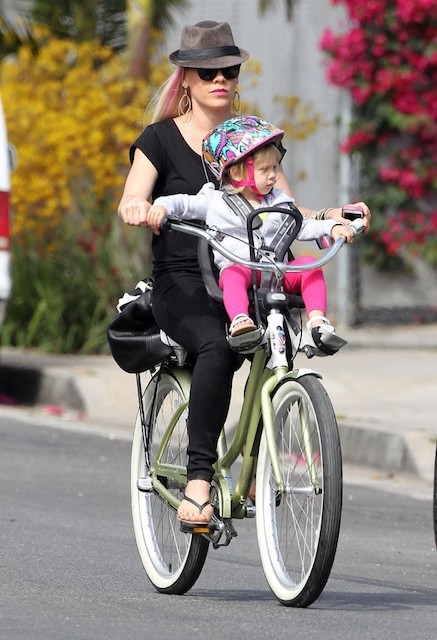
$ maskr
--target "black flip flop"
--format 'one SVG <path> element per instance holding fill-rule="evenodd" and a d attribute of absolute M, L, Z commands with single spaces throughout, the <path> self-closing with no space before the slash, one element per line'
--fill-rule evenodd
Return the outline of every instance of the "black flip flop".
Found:
<path fill-rule="evenodd" d="M 205 527 L 210 528 L 210 525 L 212 525 L 211 521 L 207 522 L 203 521 L 204 522 L 188 521 L 184 520 L 176 516 L 177 518 L 185 528 L 193 529 L 199 527 Z M 211 500 L 208 500 L 201 504 L 189 497 L 184 494 L 183 499 L 189 502 L 195 506 L 199 511 L 200 515 L 205 507 L 211 504 Z"/>

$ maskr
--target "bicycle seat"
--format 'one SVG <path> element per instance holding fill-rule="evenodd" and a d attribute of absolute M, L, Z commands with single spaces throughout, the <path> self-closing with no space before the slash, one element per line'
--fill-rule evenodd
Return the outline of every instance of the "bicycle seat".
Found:
<path fill-rule="evenodd" d="M 173 348 L 183 348 L 167 334 L 161 329 L 160 330 L 160 338 L 163 343 Z"/>
<path fill-rule="evenodd" d="M 175 354 L 179 366 L 181 366 L 185 363 L 187 356 L 187 350 L 176 342 L 161 329 L 160 330 L 160 338 L 163 343 L 168 346 L 172 348 Z"/>

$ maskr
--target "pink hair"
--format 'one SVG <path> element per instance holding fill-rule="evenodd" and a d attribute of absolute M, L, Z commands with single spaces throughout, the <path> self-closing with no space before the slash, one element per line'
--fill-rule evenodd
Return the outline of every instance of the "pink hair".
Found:
<path fill-rule="evenodd" d="M 159 122 L 169 118 L 175 118 L 178 114 L 178 105 L 183 93 L 182 81 L 184 74 L 184 67 L 177 67 L 176 71 L 162 84 L 153 98 L 148 108 L 152 110 L 152 122 Z"/>

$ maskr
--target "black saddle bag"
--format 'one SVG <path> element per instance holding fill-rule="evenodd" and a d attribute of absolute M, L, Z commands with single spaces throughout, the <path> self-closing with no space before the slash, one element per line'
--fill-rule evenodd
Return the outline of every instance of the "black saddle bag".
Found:
<path fill-rule="evenodd" d="M 140 373 L 153 368 L 165 360 L 173 353 L 173 349 L 161 341 L 159 328 L 152 313 L 152 298 L 153 279 L 147 278 L 138 283 L 135 289 L 121 297 L 117 308 L 119 312 L 108 325 L 107 332 L 107 337 L 113 358 L 122 369 L 129 373 Z"/>

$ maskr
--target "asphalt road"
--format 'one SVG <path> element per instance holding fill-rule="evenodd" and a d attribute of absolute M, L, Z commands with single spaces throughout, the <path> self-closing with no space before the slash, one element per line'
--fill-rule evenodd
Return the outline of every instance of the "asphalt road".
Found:
<path fill-rule="evenodd" d="M 129 441 L 91 433 L 73 431 L 38 422 L 2 416 L 0 428 L 0 640 L 114 640 L 130 638 L 169 640 L 202 637 L 225 640 L 233 638 L 310 640 L 365 639 L 430 640 L 437 632 L 437 555 L 434 544 L 430 498 L 422 499 L 353 484 L 345 485 L 342 530 L 333 572 L 320 599 L 306 610 L 288 609 L 279 605 L 267 587 L 258 558 L 254 520 L 236 523 L 239 535 L 229 547 L 210 551 L 203 573 L 194 588 L 184 597 L 160 595 L 153 590 L 144 573 L 134 544 L 129 505 Z"/>

